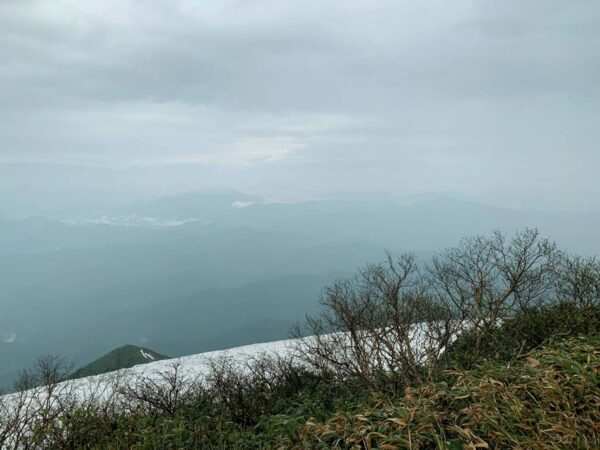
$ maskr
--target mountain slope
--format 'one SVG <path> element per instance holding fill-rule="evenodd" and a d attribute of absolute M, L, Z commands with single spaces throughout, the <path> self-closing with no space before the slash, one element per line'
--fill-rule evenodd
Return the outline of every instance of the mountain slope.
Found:
<path fill-rule="evenodd" d="M 82 367 L 72 374 L 72 379 L 101 374 L 124 368 L 129 368 L 139 364 L 144 364 L 165 359 L 169 359 L 169 357 L 143 347 L 139 347 L 132 345 L 125 345 L 115 349 L 92 362 Z"/>

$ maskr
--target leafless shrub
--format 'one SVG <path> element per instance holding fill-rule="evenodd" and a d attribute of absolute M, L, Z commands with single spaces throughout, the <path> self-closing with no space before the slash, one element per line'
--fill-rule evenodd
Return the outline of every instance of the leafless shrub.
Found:
<path fill-rule="evenodd" d="M 481 343 L 505 317 L 522 308 L 531 308 L 541 305 L 553 289 L 553 279 L 561 256 L 553 242 L 539 237 L 537 230 L 526 229 L 509 239 L 498 231 L 490 237 L 481 236 L 462 240 L 458 246 L 440 253 L 423 269 L 419 268 L 413 255 L 403 255 L 394 260 L 390 255 L 384 263 L 367 265 L 352 279 L 342 279 L 325 289 L 321 301 L 324 310 L 318 318 L 308 318 L 308 334 L 296 328 L 295 337 L 307 334 L 313 335 L 298 342 L 296 351 L 306 363 L 318 370 L 332 370 L 340 377 L 355 376 L 369 388 L 407 386 L 430 379 L 436 370 L 440 356 L 460 331 L 466 328 L 476 331 L 478 337 L 473 352 L 477 354 Z"/>
<path fill-rule="evenodd" d="M 600 305 L 600 262 L 594 257 L 585 257 L 563 254 L 560 263 L 555 280 L 555 287 L 559 301 L 573 302 L 578 306 L 584 309 Z"/>
<path fill-rule="evenodd" d="M 24 393 L 21 392 L 0 397 L 0 448 L 8 447 L 11 444 L 19 441 L 27 422 L 30 422 L 30 414 L 31 409 L 30 404 L 33 400 Z"/>
<path fill-rule="evenodd" d="M 211 401 L 215 404 L 219 405 L 228 411 L 231 418 L 234 422 L 240 423 L 246 425 L 251 422 L 250 401 L 249 394 L 252 387 L 248 377 L 242 373 L 242 368 L 233 358 L 228 355 L 224 355 L 209 361 L 209 372 L 205 379 L 207 392 Z M 255 397 L 256 403 L 261 403 Z"/>
<path fill-rule="evenodd" d="M 38 359 L 33 368 L 23 371 L 15 384 L 16 393 L 1 398 L 0 405 L 1 410 L 0 429 L 0 444 L 12 446 L 16 448 L 29 448 L 34 442 L 37 447 L 45 448 L 45 439 L 52 435 L 52 430 L 61 416 L 75 405 L 76 401 L 71 384 L 64 383 L 72 369 L 72 365 L 68 364 L 64 359 L 54 355 L 44 355 Z"/>
<path fill-rule="evenodd" d="M 241 372 L 254 386 L 258 386 L 271 392 L 277 391 L 280 397 L 289 398 L 300 391 L 306 389 L 315 389 L 321 380 L 321 374 L 316 374 L 308 370 L 295 355 L 291 354 L 267 353 L 262 354 L 254 355 L 245 360 L 244 364 L 244 368 Z"/>
<path fill-rule="evenodd" d="M 131 378 L 129 378 L 117 388 L 118 392 L 122 397 L 127 409 L 140 409 L 151 414 L 157 413 L 159 414 L 174 415 L 180 406 L 193 397 L 201 389 L 198 376 L 193 376 L 188 372 L 184 370 L 180 361 L 174 360 L 168 366 L 167 370 L 136 374 Z"/>
<path fill-rule="evenodd" d="M 366 385 L 372 388 L 383 385 L 392 389 L 397 387 L 422 381 L 432 373 L 438 355 L 452 338 L 456 326 L 450 311 L 443 303 L 438 303 L 431 297 L 426 279 L 422 277 L 414 256 L 409 254 L 395 259 L 388 255 L 386 263 L 370 264 L 358 272 L 354 279 L 342 279 L 325 289 L 321 301 L 324 308 L 320 317 L 307 319 L 310 337 L 298 341 L 295 350 L 306 363 L 318 370 L 331 370 L 340 377 L 356 376 Z M 300 332 L 296 329 L 295 336 L 299 337 Z"/>
<path fill-rule="evenodd" d="M 205 380 L 205 397 L 229 417 L 234 422 L 246 426 L 255 424 L 259 417 L 268 412 L 272 399 L 280 398 L 291 398 L 300 391 L 314 389 L 318 386 L 320 378 L 310 373 L 291 355 L 285 355 L 264 353 L 239 360 L 226 354 L 209 360 L 209 370 Z"/>
<path fill-rule="evenodd" d="M 500 232 L 496 232 L 490 237 L 481 236 L 463 239 L 458 247 L 449 249 L 436 256 L 428 270 L 432 290 L 437 301 L 451 308 L 461 324 L 474 330 L 478 335 L 473 350 L 474 354 L 478 353 L 482 342 L 499 323 L 501 319 L 521 309 L 538 307 L 544 303 L 553 288 L 552 279 L 555 274 L 560 257 L 555 244 L 547 239 L 540 238 L 537 230 L 528 229 L 517 233 L 510 239 Z"/>

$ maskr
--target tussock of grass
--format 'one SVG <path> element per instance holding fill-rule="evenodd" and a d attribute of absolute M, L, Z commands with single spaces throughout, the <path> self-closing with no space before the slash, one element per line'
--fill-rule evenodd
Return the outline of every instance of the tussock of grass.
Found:
<path fill-rule="evenodd" d="M 384 449 L 457 448 L 598 448 L 600 444 L 600 336 L 575 338 L 556 343 L 533 353 L 529 357 L 513 363 L 489 363 L 469 371 L 455 371 L 447 374 L 449 381 L 426 385 L 416 389 L 408 389 L 403 399 L 393 402 L 383 400 L 368 406 L 358 406 L 351 411 L 339 412 L 330 419 L 321 423 L 310 421 L 299 431 L 303 442 L 297 447 L 324 448 L 380 448 Z"/>

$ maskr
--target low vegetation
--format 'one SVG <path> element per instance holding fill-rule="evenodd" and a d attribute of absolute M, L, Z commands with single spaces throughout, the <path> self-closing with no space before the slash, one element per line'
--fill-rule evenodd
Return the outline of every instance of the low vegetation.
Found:
<path fill-rule="evenodd" d="M 600 379 L 600 337 L 592 336 L 556 342 L 532 353 L 526 358 L 511 363 L 487 362 L 470 371 L 458 370 L 445 372 L 446 380 L 406 390 L 405 397 L 391 402 L 386 398 L 336 413 L 326 421 L 310 421 L 300 430 L 301 446 L 312 448 L 350 448 L 354 447 L 396 449 L 401 448 L 557 448 L 596 448 L 600 443 Z"/>
<path fill-rule="evenodd" d="M 207 377 L 189 380 L 174 362 L 170 371 L 120 384 L 116 378 L 112 395 L 99 401 L 76 402 L 67 394 L 58 405 L 39 405 L 16 421 L 15 414 L 0 415 L 0 436 L 7 444 L 46 448 L 376 448 L 388 449 L 529 448 L 599 448 L 600 436 L 600 265 L 595 259 L 575 257 L 561 251 L 533 230 L 526 230 L 509 239 L 500 234 L 463 240 L 457 247 L 438 254 L 431 264 L 421 265 L 410 254 L 365 267 L 354 279 L 340 280 L 324 290 L 322 314 L 307 321 L 308 329 L 296 328 L 298 338 L 308 333 L 313 337 L 299 340 L 289 355 L 257 357 L 241 364 L 226 357 L 213 361 Z M 59 359 L 27 375 L 45 389 L 60 389 Z"/>

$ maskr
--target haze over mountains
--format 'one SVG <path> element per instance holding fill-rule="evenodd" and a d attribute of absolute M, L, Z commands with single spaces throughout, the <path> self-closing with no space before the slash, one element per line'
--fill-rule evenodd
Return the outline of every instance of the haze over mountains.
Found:
<path fill-rule="evenodd" d="M 599 212 L 569 212 L 508 209 L 446 197 L 410 203 L 392 196 L 354 196 L 354 200 L 334 199 L 288 203 L 265 201 L 259 197 L 231 191 L 191 193 L 113 207 L 87 215 L 0 219 L 0 299 L 4 308 L 0 317 L 0 385 L 8 385 L 19 370 L 30 365 L 42 352 L 58 353 L 74 361 L 78 366 L 122 344 L 144 345 L 160 353 L 176 356 L 287 337 L 289 326 L 317 309 L 320 290 L 339 276 L 347 275 L 366 262 L 381 260 L 386 249 L 393 252 L 412 251 L 427 259 L 434 251 L 456 244 L 462 237 L 498 229 L 509 231 L 528 226 L 539 227 L 541 231 L 572 251 L 585 254 L 600 254 Z"/>

